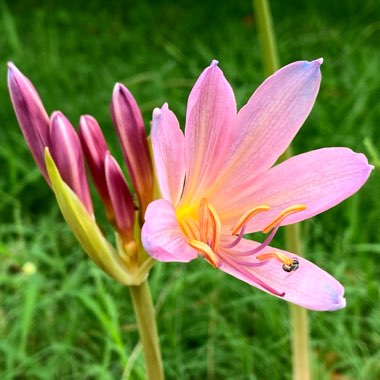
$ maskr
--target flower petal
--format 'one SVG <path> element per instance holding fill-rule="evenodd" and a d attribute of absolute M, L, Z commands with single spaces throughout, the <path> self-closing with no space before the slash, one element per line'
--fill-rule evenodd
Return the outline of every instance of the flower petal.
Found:
<path fill-rule="evenodd" d="M 182 231 L 178 223 L 173 205 L 166 200 L 160 199 L 149 204 L 145 216 L 145 222 L 142 229 L 142 240 L 145 250 L 154 258 L 160 261 L 169 262 L 189 262 L 197 257 L 197 252 L 188 245 L 187 240 Z"/>
<path fill-rule="evenodd" d="M 57 201 L 65 220 L 87 254 L 101 269 L 116 280 L 126 285 L 130 284 L 132 279 L 123 262 L 117 253 L 104 237 L 102 233 L 97 225 L 93 215 L 88 212 L 78 197 L 63 180 L 47 148 L 45 152 L 46 166 Z"/>
<path fill-rule="evenodd" d="M 60 112 L 54 112 L 51 117 L 50 132 L 50 138 L 51 142 L 49 148 L 51 150 L 51 154 L 58 168 L 63 179 L 78 196 L 86 207 L 89 212 L 93 213 L 92 201 L 88 184 L 83 155 L 79 138 L 73 127 L 67 118 Z"/>
<path fill-rule="evenodd" d="M 312 310 L 327 311 L 336 310 L 345 307 L 344 288 L 335 278 L 309 261 L 297 255 L 281 250 L 270 247 L 268 247 L 259 253 L 280 252 L 292 258 L 297 258 L 299 262 L 299 269 L 289 273 L 282 269 L 282 264 L 276 260 L 272 259 L 263 265 L 253 267 L 248 264 L 260 262 L 254 258 L 243 258 L 247 265 L 244 265 L 240 262 L 235 262 L 234 259 L 224 253 L 220 269 L 229 274 L 262 290 L 285 300 Z M 260 244 L 258 243 L 244 239 L 239 245 L 239 250 L 252 250 Z M 270 287 L 281 295 L 275 294 L 264 287 Z M 263 287 L 260 283 L 266 284 Z"/>
<path fill-rule="evenodd" d="M 236 101 L 231 87 L 225 78 L 222 72 L 217 66 L 217 61 L 213 61 L 211 65 L 205 69 L 191 91 L 188 102 L 186 126 L 185 130 L 186 152 L 186 176 L 187 180 L 185 186 L 183 202 L 188 202 L 195 197 L 202 195 L 205 191 L 218 175 L 225 160 L 226 153 L 230 146 L 232 137 L 232 123 L 233 119 L 236 115 Z"/>
<path fill-rule="evenodd" d="M 157 108 L 153 111 L 153 119 L 151 136 L 157 176 L 163 198 L 169 201 L 175 206 L 179 200 L 183 190 L 185 175 L 185 142 L 183 134 L 179 127 L 179 123 L 174 113 L 170 111 L 166 103 L 161 110 Z"/>
<path fill-rule="evenodd" d="M 228 156 L 228 162 L 220 176 L 221 180 L 218 188 L 226 188 L 226 186 L 233 188 L 240 183 L 252 179 L 272 166 L 288 146 L 310 113 L 318 93 L 321 79 L 320 66 L 323 60 L 316 60 L 311 62 L 303 61 L 295 62 L 284 67 L 265 80 L 261 86 L 257 89 L 247 103 L 239 112 L 235 120 L 234 127 L 236 135 Z"/>
<path fill-rule="evenodd" d="M 281 224 L 285 225 L 295 223 L 304 220 L 320 213 L 338 204 L 356 192 L 366 181 L 373 167 L 369 165 L 365 156 L 354 152 L 347 148 L 324 148 L 295 156 L 272 168 L 254 181 L 241 183 L 239 189 L 227 191 L 214 203 L 218 208 L 222 221 L 227 224 L 236 222 L 242 214 L 255 205 L 266 204 L 270 206 L 270 210 L 260 214 L 250 221 L 246 229 L 246 233 L 260 230 L 274 219 L 283 209 L 296 204 L 306 204 L 306 210 L 295 213 L 286 218 Z M 225 206 L 227 198 L 229 207 Z"/>
<path fill-rule="evenodd" d="M 49 117 L 38 94 L 30 80 L 21 73 L 11 61 L 8 65 L 8 86 L 12 102 L 20 127 L 33 156 L 42 174 L 49 183 L 49 181 L 45 165 L 44 154 L 45 147 L 49 145 Z"/>

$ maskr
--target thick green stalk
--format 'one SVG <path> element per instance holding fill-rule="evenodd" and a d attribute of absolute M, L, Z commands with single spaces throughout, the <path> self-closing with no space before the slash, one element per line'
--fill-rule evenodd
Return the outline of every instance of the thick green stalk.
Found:
<path fill-rule="evenodd" d="M 305 309 L 294 305 L 290 305 L 290 311 L 292 331 L 292 348 L 293 380 L 311 380 L 309 352 L 309 340 L 308 317 Z M 267 0 L 254 0 L 253 3 L 263 51 L 263 56 L 265 71 L 268 76 L 279 68 L 279 63 L 271 14 L 269 5 Z M 300 230 L 299 225 L 291 225 L 286 227 L 285 233 L 286 239 L 286 247 L 289 251 L 301 254 L 301 247 Z M 284 155 L 286 159 L 291 156 L 291 147 L 289 147 Z"/>
<path fill-rule="evenodd" d="M 293 380 L 311 380 L 311 375 L 309 352 L 310 350 L 309 343 L 309 331 L 307 310 L 294 304 L 290 304 L 290 311 L 292 331 L 292 351 L 293 373 Z M 299 224 L 295 224 L 286 227 L 285 234 L 286 244 L 286 248 L 291 252 L 301 253 L 300 228 Z"/>
<path fill-rule="evenodd" d="M 154 307 L 149 286 L 147 280 L 138 286 L 131 286 L 129 287 L 136 317 L 141 341 L 143 348 L 145 363 L 147 374 L 147 380 L 164 380 L 164 375 L 162 362 L 158 335 Z"/>

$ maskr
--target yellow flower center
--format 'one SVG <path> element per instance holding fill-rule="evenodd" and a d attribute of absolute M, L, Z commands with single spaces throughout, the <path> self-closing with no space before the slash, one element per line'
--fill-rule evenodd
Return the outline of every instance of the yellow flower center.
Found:
<path fill-rule="evenodd" d="M 219 267 L 221 263 L 220 258 L 222 224 L 215 208 L 206 198 L 202 198 L 199 204 L 185 205 L 176 210 L 176 216 L 182 230 L 188 239 L 188 244 L 215 267 Z M 249 252 L 237 252 L 238 255 L 252 255 L 258 253 L 267 246 L 277 230 L 282 221 L 287 217 L 295 213 L 305 210 L 306 206 L 302 204 L 297 204 L 287 208 L 282 211 L 268 224 L 262 230 L 263 233 L 268 233 L 272 230 L 271 236 L 268 237 L 268 241 L 264 242 L 257 248 Z M 239 243 L 243 236 L 246 225 L 253 217 L 259 213 L 270 210 L 269 205 L 258 205 L 246 211 L 231 229 L 231 236 L 238 235 L 235 241 L 231 243 L 226 244 L 221 248 L 233 248 Z M 254 256 L 259 261 L 265 261 L 274 259 L 282 263 L 284 270 L 290 272 L 298 268 L 298 261 L 283 254 L 278 252 L 266 253 Z"/>

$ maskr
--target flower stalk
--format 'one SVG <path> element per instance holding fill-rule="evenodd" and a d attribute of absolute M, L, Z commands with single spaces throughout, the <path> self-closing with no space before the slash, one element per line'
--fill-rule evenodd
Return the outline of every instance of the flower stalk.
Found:
<path fill-rule="evenodd" d="M 145 281 L 138 286 L 131 286 L 129 287 L 138 326 L 139 333 L 143 348 L 144 358 L 148 380 L 164 380 L 164 375 L 161 357 L 159 341 L 154 307 L 149 286 L 147 281 Z"/>
<path fill-rule="evenodd" d="M 310 352 L 309 336 L 308 317 L 306 309 L 290 303 L 290 311 L 292 338 L 292 348 L 293 380 L 311 380 L 309 350 Z M 267 0 L 254 0 L 253 2 L 263 53 L 264 68 L 266 75 L 270 75 L 280 67 L 275 38 L 275 36 L 269 3 Z M 301 254 L 302 246 L 301 248 L 300 228 L 299 224 L 294 224 L 285 227 L 285 241 L 287 250 Z M 285 159 L 291 158 L 293 152 L 290 145 L 284 155 Z"/>

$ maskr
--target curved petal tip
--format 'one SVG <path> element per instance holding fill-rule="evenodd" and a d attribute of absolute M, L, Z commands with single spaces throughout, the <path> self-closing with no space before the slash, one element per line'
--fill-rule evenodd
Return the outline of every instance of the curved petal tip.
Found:
<path fill-rule="evenodd" d="M 113 88 L 113 95 L 114 95 L 118 92 L 119 92 L 121 85 L 122 84 L 118 82 L 116 83 L 115 84 Z"/>
<path fill-rule="evenodd" d="M 327 311 L 333 311 L 341 309 L 346 307 L 346 300 L 342 294 L 337 297 L 337 302 Z"/>
<path fill-rule="evenodd" d="M 7 64 L 8 69 L 11 70 L 18 70 L 14 63 L 12 61 L 8 61 Z"/>
<path fill-rule="evenodd" d="M 157 120 L 161 118 L 162 112 L 160 108 L 154 108 L 152 116 L 153 121 Z"/>

